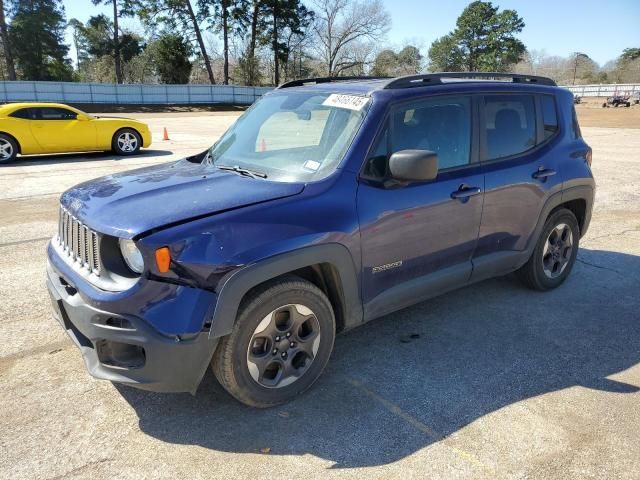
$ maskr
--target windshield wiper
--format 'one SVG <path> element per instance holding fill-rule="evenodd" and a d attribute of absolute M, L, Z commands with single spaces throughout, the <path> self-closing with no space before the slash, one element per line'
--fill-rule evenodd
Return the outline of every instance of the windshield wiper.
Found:
<path fill-rule="evenodd" d="M 243 168 L 238 166 L 216 165 L 216 167 L 222 170 L 232 171 L 240 174 L 246 176 L 253 178 L 260 178 L 264 179 L 268 176 L 264 173 Z"/>

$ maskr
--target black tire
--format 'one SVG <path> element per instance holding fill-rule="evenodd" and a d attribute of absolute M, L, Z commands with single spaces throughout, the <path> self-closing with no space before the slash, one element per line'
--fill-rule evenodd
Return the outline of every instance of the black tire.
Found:
<path fill-rule="evenodd" d="M 575 262 L 579 246 L 580 231 L 576 217 L 570 210 L 562 208 L 556 211 L 547 219 L 531 256 L 527 263 L 516 272 L 518 276 L 525 285 L 535 290 L 544 291 L 556 288 L 564 282 L 570 273 Z M 557 276 L 551 277 L 545 272 L 545 267 L 543 261 L 543 253 L 547 242 L 553 230 L 558 226 L 564 224 L 570 229 L 572 237 L 572 244 L 571 251 L 567 258 L 566 266 L 560 272 L 556 272 Z"/>
<path fill-rule="evenodd" d="M 335 337 L 335 319 L 331 304 L 325 294 L 313 284 L 295 276 L 290 276 L 267 283 L 249 293 L 240 305 L 236 321 L 231 334 L 223 338 L 215 351 L 211 364 L 213 372 L 220 383 L 231 395 L 241 402 L 252 407 L 265 408 L 291 401 L 310 387 L 324 370 L 332 351 Z M 252 363 L 254 375 L 261 377 L 256 380 L 250 371 L 249 356 L 255 347 L 260 339 L 256 337 L 259 326 L 269 317 L 276 323 L 279 314 L 297 305 L 306 307 L 313 312 L 320 338 L 312 344 L 316 349 L 312 361 L 302 367 L 295 366 L 295 368 L 303 368 L 301 375 L 284 376 L 285 366 L 275 377 L 287 379 L 296 378 L 293 382 L 280 387 L 275 383 L 270 387 L 258 382 L 264 379 L 262 373 L 256 373 L 259 367 Z M 277 347 L 281 346 L 283 340 L 276 342 L 277 337 L 264 334 L 268 338 L 265 342 L 264 353 L 258 353 L 265 363 L 285 365 L 286 360 L 282 360 L 281 354 L 289 352 L 289 365 L 294 366 L 295 358 L 311 358 L 300 352 L 303 348 L 304 340 L 298 340 L 301 330 L 291 326 L 282 331 L 291 329 L 289 338 L 300 343 L 295 345 L 298 349 L 285 345 L 280 352 Z M 296 322 L 293 316 L 284 322 Z M 268 327 L 264 332 L 272 331 Z M 268 367 L 262 371 L 268 372 Z"/>
<path fill-rule="evenodd" d="M 124 128 L 117 131 L 112 138 L 112 149 L 113 153 L 123 156 L 135 155 L 139 152 L 142 145 L 142 139 L 140 134 L 136 130 L 129 128 Z M 129 139 L 129 143 L 123 143 L 125 139 Z"/>
<path fill-rule="evenodd" d="M 4 164 L 9 163 L 15 160 L 17 156 L 19 148 L 17 143 L 15 139 L 8 135 L 4 134 L 0 134 L 0 164 Z"/>

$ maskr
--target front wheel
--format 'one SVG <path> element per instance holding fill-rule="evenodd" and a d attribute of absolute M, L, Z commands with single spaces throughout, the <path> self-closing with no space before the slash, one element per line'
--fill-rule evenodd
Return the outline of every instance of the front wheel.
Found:
<path fill-rule="evenodd" d="M 546 221 L 539 239 L 530 258 L 526 264 L 517 271 L 519 277 L 530 288 L 543 291 L 555 288 L 562 284 L 568 276 L 575 262 L 579 245 L 579 237 L 580 233 L 578 223 L 574 214 L 569 209 L 560 209 L 552 214 Z"/>
<path fill-rule="evenodd" d="M 112 142 L 112 151 L 118 155 L 133 155 L 139 152 L 142 144 L 142 139 L 138 132 L 129 128 L 119 130 L 115 133 Z"/>
<path fill-rule="evenodd" d="M 331 304 L 326 296 L 318 287 L 300 278 L 291 276 L 268 283 L 251 293 L 242 301 L 232 333 L 222 339 L 212 359 L 212 369 L 219 382 L 234 397 L 246 405 L 262 408 L 270 407 L 290 401 L 310 387 L 322 372 L 332 352 L 335 335 L 335 320 Z"/>

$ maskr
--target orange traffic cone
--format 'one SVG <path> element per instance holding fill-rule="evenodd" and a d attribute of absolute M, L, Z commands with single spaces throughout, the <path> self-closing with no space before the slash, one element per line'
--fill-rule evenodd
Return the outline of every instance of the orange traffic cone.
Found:
<path fill-rule="evenodd" d="M 168 140 L 169 140 L 168 132 L 166 127 L 164 127 L 163 132 L 163 140 L 167 141 Z"/>

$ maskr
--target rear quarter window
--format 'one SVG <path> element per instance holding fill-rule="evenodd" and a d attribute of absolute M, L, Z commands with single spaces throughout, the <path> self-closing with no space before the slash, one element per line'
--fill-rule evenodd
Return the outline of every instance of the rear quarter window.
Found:
<path fill-rule="evenodd" d="M 582 138 L 582 136 L 580 128 L 578 121 L 577 114 L 575 107 L 572 107 L 572 124 L 571 122 L 573 137 L 574 139 L 578 139 Z"/>
<path fill-rule="evenodd" d="M 549 95 L 542 95 L 541 100 L 543 123 L 543 140 L 553 137 L 558 130 L 558 123 L 556 105 L 554 96 Z"/>

